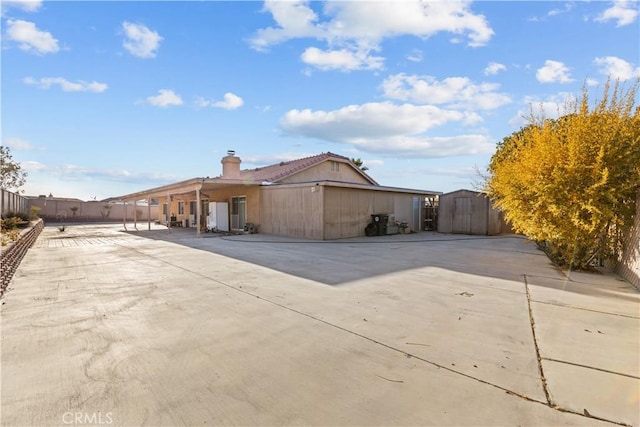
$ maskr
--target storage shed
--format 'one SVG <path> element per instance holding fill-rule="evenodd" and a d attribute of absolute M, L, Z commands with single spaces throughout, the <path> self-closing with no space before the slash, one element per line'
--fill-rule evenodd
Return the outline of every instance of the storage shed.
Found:
<path fill-rule="evenodd" d="M 438 225 L 438 232 L 445 233 L 452 233 L 474 235 L 495 235 L 511 232 L 511 228 L 504 220 L 502 211 L 494 207 L 492 202 L 485 193 L 462 189 L 440 195 L 439 200 Z"/>

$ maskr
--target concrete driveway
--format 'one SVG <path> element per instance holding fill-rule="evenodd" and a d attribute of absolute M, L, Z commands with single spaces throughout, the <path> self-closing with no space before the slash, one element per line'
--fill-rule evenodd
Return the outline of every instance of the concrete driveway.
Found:
<path fill-rule="evenodd" d="M 196 238 L 191 230 L 122 231 L 122 225 L 73 225 L 63 231 L 47 226 L 17 272 L 1 303 L 2 339 L 1 425 L 567 425 L 640 425 L 640 292 L 618 276 L 560 272 L 531 243 L 516 236 L 486 238 L 428 233 L 318 242 L 255 235 Z"/>

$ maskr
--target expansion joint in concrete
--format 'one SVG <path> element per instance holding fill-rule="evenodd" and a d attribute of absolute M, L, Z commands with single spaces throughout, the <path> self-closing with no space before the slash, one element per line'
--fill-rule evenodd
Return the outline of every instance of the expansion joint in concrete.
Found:
<path fill-rule="evenodd" d="M 530 293 L 526 274 L 523 274 L 523 278 L 526 292 L 529 317 L 532 334 L 538 365 L 538 369 L 543 389 L 547 402 L 549 406 L 556 407 L 552 400 L 548 389 L 547 382 L 542 364 L 542 360 L 539 347 L 538 342 L 536 335 L 535 324 L 531 302 L 531 295 Z"/>
<path fill-rule="evenodd" d="M 618 372 L 600 368 L 577 363 L 552 358 L 542 357 L 542 359 L 547 361 L 566 364 L 570 365 L 584 368 L 598 371 L 621 376 L 630 378 L 640 380 L 639 376 Z"/>
<path fill-rule="evenodd" d="M 199 272 L 173 263 L 167 259 L 148 254 L 136 248 L 126 248 L 132 251 L 153 259 L 161 261 L 174 267 L 235 291 L 260 300 L 278 307 L 308 318 L 386 348 L 412 358 L 480 383 L 496 388 L 508 394 L 530 402 L 535 403 L 549 407 L 560 412 L 569 413 L 587 418 L 594 419 L 621 426 L 629 426 L 627 424 L 560 407 L 553 403 L 548 392 L 547 385 L 542 366 L 542 362 L 535 332 L 535 325 L 526 275 L 524 277 L 530 320 L 538 363 L 539 370 L 545 395 L 546 401 L 538 400 L 483 379 L 468 374 L 408 352 L 402 349 L 357 332 L 315 316 L 261 296 Z M 401 382 L 397 380 L 381 377 L 382 379 L 393 382 Z"/>

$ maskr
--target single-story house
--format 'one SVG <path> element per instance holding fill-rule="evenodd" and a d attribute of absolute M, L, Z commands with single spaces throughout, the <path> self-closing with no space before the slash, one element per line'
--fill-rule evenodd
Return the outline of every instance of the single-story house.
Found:
<path fill-rule="evenodd" d="M 254 231 L 267 234 L 323 240 L 363 236 L 374 214 L 389 215 L 390 222 L 401 222 L 408 230 L 418 232 L 424 228 L 424 199 L 441 193 L 437 192 L 381 186 L 347 157 L 328 152 L 313 156 L 253 169 L 240 169 L 241 159 L 230 150 L 222 160 L 222 175 L 212 178 L 196 178 L 121 196 L 119 200 L 136 205 L 141 200 L 157 200 L 160 206 L 158 221 L 169 226 L 181 226 L 194 227 L 197 234 L 210 230 L 237 232 Z"/>
<path fill-rule="evenodd" d="M 503 212 L 496 208 L 486 193 L 462 189 L 440 195 L 439 198 L 437 231 L 441 233 L 452 233 L 474 235 L 495 235 L 512 232 L 511 228 L 504 219 Z"/>

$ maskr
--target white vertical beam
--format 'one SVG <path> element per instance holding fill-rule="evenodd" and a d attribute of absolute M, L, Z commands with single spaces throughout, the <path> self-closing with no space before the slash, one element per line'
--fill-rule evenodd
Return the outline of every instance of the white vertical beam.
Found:
<path fill-rule="evenodd" d="M 149 232 L 151 229 L 151 220 L 150 216 L 151 212 L 151 207 L 150 202 L 151 204 L 151 198 L 147 198 L 147 210 L 148 224 L 148 228 Z"/>

